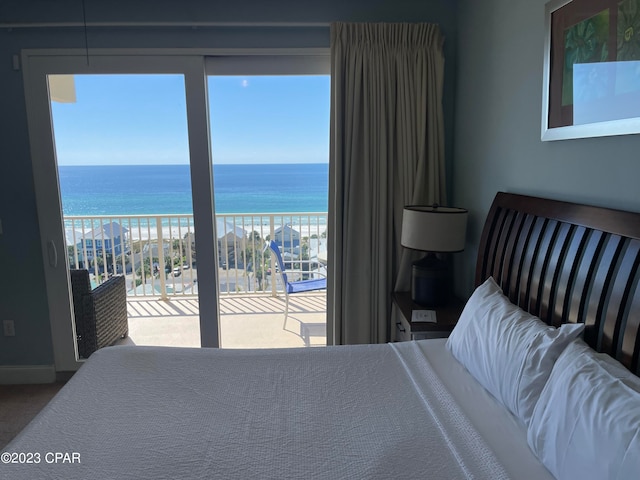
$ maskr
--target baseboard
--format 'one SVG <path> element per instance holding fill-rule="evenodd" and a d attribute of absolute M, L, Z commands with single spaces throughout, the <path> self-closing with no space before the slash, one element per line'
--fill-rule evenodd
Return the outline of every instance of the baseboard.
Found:
<path fill-rule="evenodd" d="M 39 384 L 52 383 L 56 381 L 56 374 L 54 365 L 18 365 L 14 366 L 0 366 L 0 384 L 4 385 L 15 384 Z"/>

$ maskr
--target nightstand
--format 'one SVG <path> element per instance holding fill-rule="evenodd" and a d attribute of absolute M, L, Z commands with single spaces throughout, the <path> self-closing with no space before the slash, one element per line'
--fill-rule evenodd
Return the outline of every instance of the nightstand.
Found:
<path fill-rule="evenodd" d="M 429 308 L 418 305 L 412 301 L 410 292 L 397 292 L 392 294 L 393 303 L 397 306 L 400 314 L 396 326 L 395 337 L 396 341 L 403 341 L 433 338 L 443 338 L 448 337 L 457 322 L 465 304 L 461 299 L 453 299 L 443 306 L 429 309 L 436 312 L 436 323 L 418 322 L 411 322 L 412 310 L 427 310 Z"/>

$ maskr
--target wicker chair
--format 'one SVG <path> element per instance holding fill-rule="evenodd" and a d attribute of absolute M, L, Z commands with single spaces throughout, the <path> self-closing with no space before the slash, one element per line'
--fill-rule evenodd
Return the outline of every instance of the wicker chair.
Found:
<path fill-rule="evenodd" d="M 80 357 L 87 358 L 98 349 L 112 344 L 120 338 L 125 338 L 128 333 L 128 322 L 126 296 L 126 285 L 124 276 L 114 276 L 92 290 L 88 270 L 72 270 L 70 272 L 78 349 Z"/>

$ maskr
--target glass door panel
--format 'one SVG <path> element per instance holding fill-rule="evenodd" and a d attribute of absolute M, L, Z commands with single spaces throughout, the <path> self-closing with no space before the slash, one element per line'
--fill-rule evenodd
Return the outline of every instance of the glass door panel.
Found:
<path fill-rule="evenodd" d="M 209 74 L 208 83 L 217 231 L 221 348 L 276 348 L 326 345 L 326 288 L 287 295 L 280 270 L 268 245 L 275 240 L 282 256 L 288 280 L 294 282 L 326 278 L 326 240 L 328 193 L 329 103 L 330 75 L 237 75 L 236 63 L 231 69 L 220 68 L 226 75 Z"/>
<path fill-rule="evenodd" d="M 201 346 L 197 304 L 197 253 L 194 230 L 184 74 L 79 75 L 52 75 L 48 76 L 55 149 L 65 234 L 67 264 L 71 270 L 87 270 L 91 288 L 114 289 L 114 276 L 124 275 L 126 298 L 114 297 L 114 301 L 127 303 L 128 321 L 114 327 L 116 319 L 112 317 L 103 329 L 114 332 L 107 338 L 98 338 L 99 345 L 114 340 L 114 336 L 127 336 L 120 342 L 140 345 Z M 94 315 L 83 311 L 79 290 L 84 286 L 76 271 L 71 277 L 80 358 L 87 357 L 96 345 L 86 337 L 96 335 L 86 323 L 94 321 Z M 120 315 L 124 308 L 109 306 L 113 317 Z M 174 315 L 174 309 L 182 310 L 183 315 Z"/>
<path fill-rule="evenodd" d="M 80 304 L 73 301 L 69 269 L 87 272 L 86 291 L 101 290 L 114 277 L 124 279 L 128 317 L 128 337 L 124 341 L 144 345 L 218 346 L 217 301 L 210 148 L 203 56 L 116 56 L 96 51 L 89 60 L 73 53 L 50 55 L 28 51 L 24 57 L 26 99 L 35 186 L 56 370 L 69 372 L 80 367 L 83 354 L 76 345 L 76 335 L 86 335 L 72 320 Z"/>

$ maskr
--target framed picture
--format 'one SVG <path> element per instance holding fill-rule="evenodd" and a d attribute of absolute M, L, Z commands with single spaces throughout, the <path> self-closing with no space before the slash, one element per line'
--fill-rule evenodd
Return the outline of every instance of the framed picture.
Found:
<path fill-rule="evenodd" d="M 542 141 L 640 133 L 640 0 L 554 0 L 546 4 L 546 27 L 542 121 Z"/>

